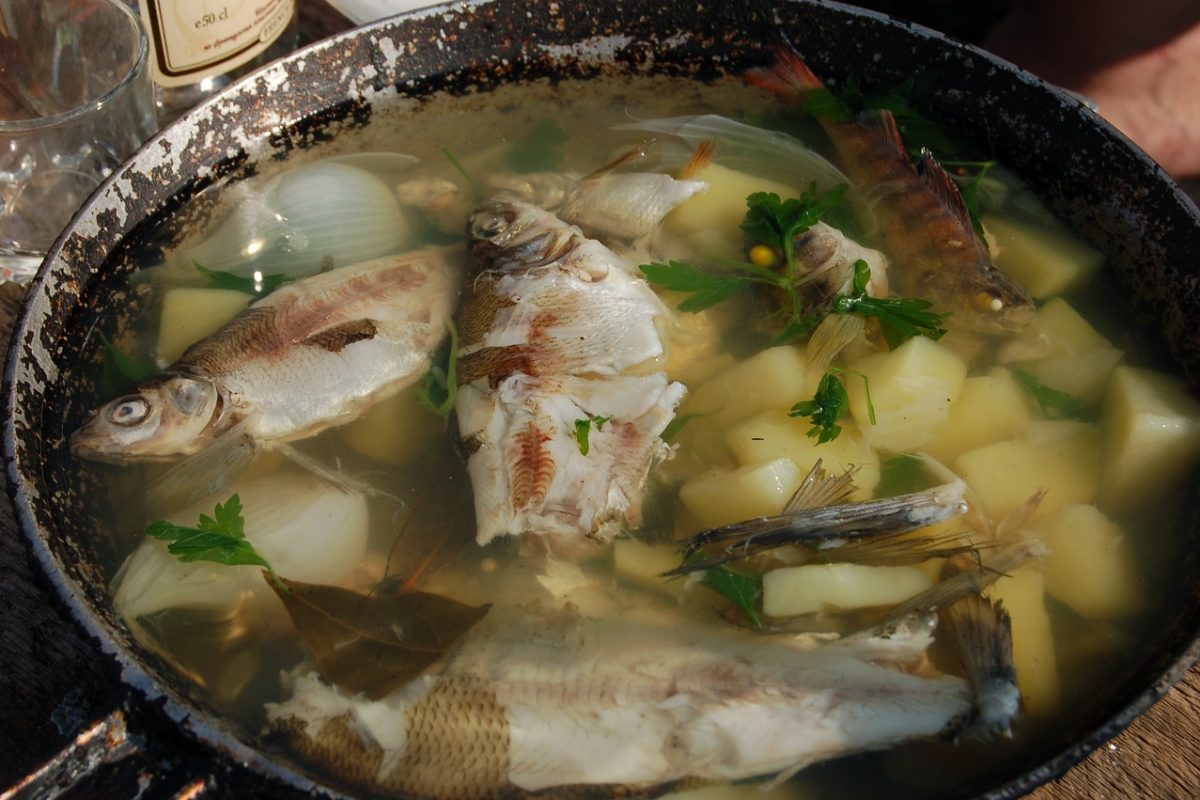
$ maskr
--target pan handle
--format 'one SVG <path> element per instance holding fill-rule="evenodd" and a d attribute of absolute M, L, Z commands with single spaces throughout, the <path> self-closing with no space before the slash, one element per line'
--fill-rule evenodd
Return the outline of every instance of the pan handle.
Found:
<path fill-rule="evenodd" d="M 85 728 L 69 745 L 34 771 L 0 794 L 0 800 L 42 800 L 46 798 L 130 797 L 187 800 L 209 796 L 214 782 L 209 775 L 200 776 L 176 764 L 166 766 L 149 752 L 145 738 L 129 730 L 126 711 L 119 708 Z"/>

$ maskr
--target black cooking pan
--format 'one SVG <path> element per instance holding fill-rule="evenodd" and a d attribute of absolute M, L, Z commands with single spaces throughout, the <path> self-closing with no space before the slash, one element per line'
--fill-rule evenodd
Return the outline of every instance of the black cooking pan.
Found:
<path fill-rule="evenodd" d="M 1200 375 L 1200 281 L 1194 259 L 1200 251 L 1200 219 L 1195 208 L 1158 167 L 1077 100 L 994 58 L 926 30 L 839 5 L 810 3 L 566 2 L 502 0 L 437 8 L 356 30 L 305 49 L 226 91 L 150 141 L 88 201 L 56 244 L 31 288 L 12 342 L 3 388 L 6 405 L 4 444 L 11 498 L 35 562 L 74 619 L 98 640 L 126 694 L 123 714 L 143 737 L 132 742 L 171 759 L 155 772 L 170 784 L 289 793 L 330 792 L 295 764 L 256 749 L 191 685 L 135 640 L 114 612 L 107 591 L 113 560 L 103 522 L 91 516 L 87 500 L 97 488 L 73 477 L 66 440 L 94 395 L 86 359 L 96 354 L 96 331 L 112 330 L 119 315 L 138 301 L 124 282 L 134 260 L 170 242 L 146 233 L 210 185 L 243 177 L 356 129 L 369 128 L 381 110 L 438 92 L 485 92 L 498 83 L 651 71 L 709 81 L 770 60 L 767 47 L 785 34 L 820 75 L 833 79 L 854 75 L 865 87 L 895 84 L 914 74 L 928 77 L 933 86 L 926 111 L 960 128 L 1021 174 L 1063 220 L 1109 256 L 1104 282 L 1126 299 L 1132 339 L 1167 343 L 1170 362 L 1194 384 Z M 953 796 L 1015 797 L 1069 768 L 1158 699 L 1198 657 L 1200 569 L 1192 547 L 1183 547 L 1153 580 L 1166 608 L 1134 666 L 1052 738 L 992 771 L 966 778 Z M 1199 527 L 1190 520 L 1172 535 L 1188 540 Z"/>

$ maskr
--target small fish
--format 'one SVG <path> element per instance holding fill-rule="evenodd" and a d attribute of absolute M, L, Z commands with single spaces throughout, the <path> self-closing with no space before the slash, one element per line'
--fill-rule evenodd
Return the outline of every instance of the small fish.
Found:
<path fill-rule="evenodd" d="M 71 438 L 71 451 L 79 457 L 116 463 L 170 459 L 199 452 L 234 427 L 254 440 L 284 442 L 303 438 L 354 419 L 369 406 L 416 381 L 429 367 L 431 353 L 444 337 L 458 297 L 460 248 L 430 248 L 397 256 L 381 258 L 297 280 L 253 304 L 218 332 L 190 347 L 164 374 L 138 387 L 135 392 L 101 405 Z"/>
<path fill-rule="evenodd" d="M 671 452 L 660 437 L 685 391 L 682 384 L 668 382 L 665 373 L 631 374 L 630 370 L 663 354 L 663 343 L 655 320 L 668 312 L 652 290 L 611 250 L 545 210 L 507 195 L 481 203 L 470 217 L 471 263 L 467 291 L 460 314 L 459 389 L 456 406 L 459 429 L 469 454 L 468 467 L 475 496 L 478 542 L 483 545 L 500 535 L 540 534 L 578 542 L 588 536 L 605 542 L 624 528 L 640 525 L 643 489 L 651 465 Z M 577 422 L 590 428 L 587 448 L 581 447 L 575 435 Z"/>
<path fill-rule="evenodd" d="M 721 627 L 680 624 L 679 615 L 641 605 L 613 619 L 534 610 L 516 625 L 496 611 L 468 634 L 455 651 L 411 683 L 375 702 L 328 686 L 314 672 L 296 674 L 289 699 L 267 705 L 268 722 L 298 753 L 359 788 L 449 799 L 542 796 L 624 797 L 657 794 L 674 786 L 775 775 L 779 780 L 817 761 L 946 733 L 969 711 L 970 693 L 964 680 L 951 676 L 920 677 L 893 667 L 918 661 L 932 640 L 927 631 L 898 629 L 887 637 L 838 641 L 824 645 L 788 638 L 770 639 Z"/>
<path fill-rule="evenodd" d="M 641 172 L 620 173 L 613 170 L 641 154 L 638 149 L 587 176 L 564 173 L 539 173 L 494 176 L 490 181 L 495 188 L 552 212 L 562 220 L 581 227 L 588 235 L 607 241 L 613 239 L 625 242 L 642 240 L 656 232 L 666 214 L 693 195 L 707 190 L 708 184 L 702 181 L 679 179 L 663 173 Z"/>
<path fill-rule="evenodd" d="M 880 225 L 885 250 L 892 261 L 891 283 L 899 295 L 928 299 L 938 311 L 953 313 L 951 323 L 981 334 L 1012 334 L 1024 328 L 1033 318 L 1034 304 L 1026 289 L 994 266 L 985 246 L 975 233 L 966 207 L 951 178 L 926 150 L 918 169 L 907 156 L 895 119 L 888 110 L 870 110 L 847 122 L 821 115 L 817 118 L 835 146 L 844 169 L 857 189 L 871 202 Z M 776 47 L 776 61 L 769 67 L 749 71 L 749 81 L 782 97 L 801 101 L 809 92 L 823 88 L 822 83 L 791 47 Z"/>

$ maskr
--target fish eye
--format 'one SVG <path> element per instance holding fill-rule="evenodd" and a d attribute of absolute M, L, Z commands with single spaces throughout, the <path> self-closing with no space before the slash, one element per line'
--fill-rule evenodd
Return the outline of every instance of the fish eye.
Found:
<path fill-rule="evenodd" d="M 498 212 L 476 220 L 473 227 L 473 233 L 480 238 L 494 238 L 505 232 L 512 223 L 514 216 L 511 212 Z"/>
<path fill-rule="evenodd" d="M 109 413 L 109 420 L 114 424 L 122 426 L 131 426 L 142 422 L 148 414 L 150 405 L 144 398 L 135 395 L 123 399 L 116 403 Z"/>
<path fill-rule="evenodd" d="M 994 313 L 1003 310 L 1005 304 L 1002 298 L 991 292 L 985 291 L 981 291 L 976 294 L 972 300 L 973 305 L 977 311 Z"/>

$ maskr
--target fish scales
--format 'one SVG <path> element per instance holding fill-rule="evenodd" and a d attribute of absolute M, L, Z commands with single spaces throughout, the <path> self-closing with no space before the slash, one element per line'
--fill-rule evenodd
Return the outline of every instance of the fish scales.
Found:
<path fill-rule="evenodd" d="M 410 685 L 376 702 L 352 696 L 325 684 L 313 673 L 298 675 L 291 699 L 268 707 L 268 720 L 303 749 L 318 741 L 348 781 L 376 770 L 372 785 L 448 798 L 502 797 L 572 787 L 603 795 L 654 794 L 680 782 L 729 781 L 774 774 L 825 759 L 944 732 L 969 710 L 969 689 L 960 678 L 913 676 L 871 659 L 912 660 L 928 645 L 928 636 L 898 635 L 886 641 L 849 641 L 819 647 L 788 640 L 770 640 L 723 628 L 681 626 L 673 614 L 641 610 L 613 619 L 578 618 L 575 633 L 554 638 L 555 620 L 545 620 L 539 637 L 531 641 L 521 626 L 485 623 L 466 638 L 457 652 Z M 468 770 L 429 769 L 466 742 L 473 754 Z M 362 751 L 384 754 L 361 767 Z M 337 722 L 351 713 L 352 727 Z M 445 704 L 436 707 L 427 699 L 436 696 Z"/>
<path fill-rule="evenodd" d="M 952 312 L 950 324 L 982 334 L 1011 334 L 1031 323 L 1035 303 L 1025 289 L 995 266 L 984 244 L 975 233 L 967 208 L 953 181 L 927 150 L 923 152 L 919 168 L 910 161 L 894 117 L 886 110 L 863 111 L 855 120 L 845 121 L 824 113 L 816 117 L 836 148 L 841 165 L 878 220 L 884 247 L 893 267 L 889 277 L 898 294 L 930 300 L 938 311 Z M 807 94 L 824 86 L 792 48 L 781 46 L 775 49 L 776 59 L 770 67 L 752 70 L 746 77 L 753 83 L 786 99 L 801 101 Z"/>
<path fill-rule="evenodd" d="M 103 405 L 72 438 L 73 452 L 84 457 L 115 461 L 168 458 L 198 452 L 236 425 L 255 440 L 288 441 L 303 438 L 355 418 L 375 402 L 413 383 L 428 369 L 431 352 L 443 338 L 457 301 L 460 248 L 429 248 L 397 256 L 377 259 L 304 278 L 284 286 L 255 303 L 219 331 L 189 348 L 164 374 L 137 388 L 136 392 Z"/>
<path fill-rule="evenodd" d="M 651 465 L 670 453 L 660 438 L 685 390 L 681 384 L 670 383 L 662 372 L 645 375 L 628 374 L 631 369 L 663 354 L 657 319 L 667 311 L 652 290 L 615 253 L 543 209 L 505 195 L 481 203 L 471 217 L 471 278 L 460 314 L 459 389 L 456 404 L 459 428 L 469 454 L 468 468 L 475 497 L 478 541 L 483 545 L 498 536 L 529 533 L 554 536 L 561 541 L 607 540 L 624 528 L 640 525 L 643 488 Z M 576 437 L 579 424 L 587 427 L 587 447 Z"/>

